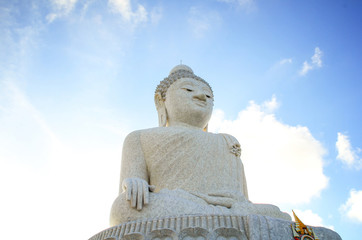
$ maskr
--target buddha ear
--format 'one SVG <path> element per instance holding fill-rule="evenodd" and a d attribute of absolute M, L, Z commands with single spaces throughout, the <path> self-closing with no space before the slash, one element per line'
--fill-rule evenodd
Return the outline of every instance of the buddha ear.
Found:
<path fill-rule="evenodd" d="M 158 91 L 155 95 L 154 99 L 156 107 L 158 114 L 159 126 L 162 127 L 166 127 L 167 123 L 167 114 L 165 104 L 163 99 L 160 93 Z"/>

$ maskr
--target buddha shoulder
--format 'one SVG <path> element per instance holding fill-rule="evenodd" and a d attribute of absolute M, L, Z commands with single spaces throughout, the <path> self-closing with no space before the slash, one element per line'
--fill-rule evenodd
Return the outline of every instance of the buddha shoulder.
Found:
<path fill-rule="evenodd" d="M 231 135 L 224 133 L 216 133 L 218 134 L 213 133 L 190 129 L 181 128 L 177 127 L 154 127 L 156 128 L 143 129 L 134 131 L 128 134 L 124 142 L 127 145 L 133 145 L 133 146 L 146 143 L 154 143 L 168 139 L 171 136 L 176 136 L 181 137 L 187 135 L 198 135 L 198 136 L 202 135 L 206 137 L 217 138 L 221 137 L 225 140 L 227 144 L 230 149 L 240 149 L 240 145 L 237 139 Z"/>
<path fill-rule="evenodd" d="M 152 141 L 157 139 L 161 139 L 175 131 L 173 129 L 166 127 L 156 127 L 154 128 L 145 129 L 137 130 L 132 132 L 127 135 L 124 141 L 124 144 L 136 145 L 146 141 L 147 142 L 152 142 Z"/>
<path fill-rule="evenodd" d="M 138 139 L 139 140 L 141 139 L 142 141 L 147 140 L 147 141 L 151 140 L 155 138 L 162 138 L 166 137 L 170 135 L 179 134 L 181 133 L 192 134 L 200 131 L 185 128 L 173 127 L 153 127 L 155 128 L 151 128 L 139 130 L 134 131 L 128 134 L 125 140 L 126 141 L 130 140 L 131 141 Z"/>
<path fill-rule="evenodd" d="M 241 153 L 241 149 L 240 144 L 237 139 L 233 136 L 225 133 L 220 133 L 220 135 L 222 135 L 226 142 L 228 147 L 231 150 L 229 151 L 235 155 L 235 156 L 240 157 Z"/>

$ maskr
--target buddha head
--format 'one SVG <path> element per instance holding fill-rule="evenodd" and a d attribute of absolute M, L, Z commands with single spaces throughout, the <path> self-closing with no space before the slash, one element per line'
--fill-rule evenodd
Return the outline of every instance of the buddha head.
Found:
<path fill-rule="evenodd" d="M 160 82 L 155 91 L 155 102 L 158 113 L 159 125 L 163 127 L 181 125 L 200 128 L 207 132 L 207 125 L 212 113 L 213 103 L 213 93 L 209 84 L 204 80 L 194 74 L 191 68 L 182 64 L 173 68 L 170 72 L 169 76 Z"/>

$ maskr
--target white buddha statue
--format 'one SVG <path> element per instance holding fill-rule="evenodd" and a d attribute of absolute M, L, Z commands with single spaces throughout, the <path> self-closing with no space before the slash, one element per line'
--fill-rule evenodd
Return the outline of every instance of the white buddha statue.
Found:
<path fill-rule="evenodd" d="M 168 77 L 161 81 L 155 92 L 155 102 L 159 118 L 159 127 L 131 132 L 125 139 L 123 149 L 119 195 L 114 202 L 111 211 L 110 222 L 111 226 L 134 220 L 155 218 L 168 216 L 173 217 L 187 215 L 239 215 L 258 214 L 287 220 L 291 220 L 289 215 L 280 211 L 278 207 L 266 204 L 254 204 L 249 201 L 247 188 L 243 165 L 240 156 L 241 150 L 238 141 L 232 136 L 225 134 L 216 134 L 207 132 L 207 126 L 212 113 L 214 97 L 212 90 L 208 83 L 195 75 L 187 65 L 179 65 L 172 69 Z"/>

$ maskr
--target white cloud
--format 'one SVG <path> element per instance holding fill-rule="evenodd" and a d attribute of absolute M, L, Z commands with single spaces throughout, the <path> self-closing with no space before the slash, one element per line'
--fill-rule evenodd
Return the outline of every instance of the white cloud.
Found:
<path fill-rule="evenodd" d="M 217 12 L 213 11 L 211 11 L 207 12 L 196 7 L 191 7 L 189 11 L 189 13 L 188 22 L 192 29 L 193 35 L 198 38 L 202 38 L 205 34 L 214 28 L 219 26 L 221 22 L 221 18 Z"/>
<path fill-rule="evenodd" d="M 24 92 L 20 89 L 12 81 L 5 79 L 7 80 L 0 80 L 1 91 L 0 92 L 0 105 L 4 105 L 0 113 L 0 132 L 2 133 L 0 137 L 0 152 L 4 160 L 9 159 L 12 161 L 17 161 L 28 165 L 32 164 L 36 166 L 45 164 L 51 150 L 58 148 L 60 143 L 57 137 L 44 119 L 42 115 L 30 102 Z M 23 158 L 25 154 L 27 158 Z"/>
<path fill-rule="evenodd" d="M 56 119 L 39 110 L 32 102 L 25 88 L 31 81 L 27 76 L 27 57 L 32 56 L 33 43 L 36 39 L 32 31 L 24 31 L 17 40 L 11 41 L 12 51 L 6 56 L 12 60 L 3 64 L 5 70 L 0 73 L 0 187 L 3 196 L 0 207 L 0 225 L 8 231 L 2 233 L 2 238 L 8 239 L 18 232 L 18 224 L 22 221 L 28 222 L 21 229 L 27 233 L 27 239 L 41 239 L 38 226 L 42 226 L 42 232 L 43 236 L 49 236 L 58 231 L 53 239 L 66 239 L 71 232 L 75 239 L 87 239 L 97 232 L 108 227 L 108 215 L 112 202 L 118 193 L 118 189 L 121 143 L 127 130 L 118 123 L 111 123 L 109 115 L 97 114 L 84 116 L 79 122 L 69 121 L 64 128 L 59 122 L 68 118 L 77 118 L 81 115 L 82 108 L 77 108 L 77 117 L 73 114 L 60 114 L 62 119 Z M 62 226 L 69 230 L 60 233 L 57 226 Z M 73 133 L 82 130 L 85 134 L 81 136 Z M 60 105 L 54 105 L 55 110 Z M 95 118 L 101 116 L 101 121 Z M 25 83 L 24 78 L 30 81 Z M 51 127 L 55 125 L 59 128 Z"/>
<path fill-rule="evenodd" d="M 290 58 L 286 58 L 288 59 L 281 59 L 283 60 L 279 61 L 279 65 L 289 64 L 292 63 L 292 59 Z"/>
<path fill-rule="evenodd" d="M 323 172 L 323 157 L 326 151 L 318 140 L 313 137 L 307 127 L 299 126 L 291 126 L 283 123 L 277 120 L 274 114 L 269 112 L 278 106 L 277 100 L 274 96 L 271 100 L 259 105 L 251 101 L 248 107 L 240 112 L 235 120 L 225 120 L 223 110 L 215 110 L 209 125 L 209 130 L 216 132 L 223 132 L 231 134 L 239 140 L 242 150 L 242 159 L 244 163 L 248 185 L 250 199 L 254 202 L 264 202 L 278 204 L 286 204 L 290 203 L 294 204 L 303 203 L 310 201 L 312 197 L 319 195 L 320 191 L 326 187 L 328 183 L 328 179 Z M 301 188 L 303 189 L 303 194 L 300 194 Z"/>
<path fill-rule="evenodd" d="M 314 54 L 311 58 L 311 63 L 310 63 L 307 61 L 304 62 L 303 65 L 302 69 L 300 70 L 299 74 L 303 76 L 304 75 L 306 75 L 309 71 L 317 68 L 321 68 L 322 66 L 322 61 L 321 56 L 322 58 L 323 52 L 318 48 L 320 47 L 316 47 L 315 49 L 315 53 Z"/>
<path fill-rule="evenodd" d="M 276 79 L 281 79 L 285 78 L 285 74 L 290 71 L 290 66 L 292 65 L 293 61 L 293 59 L 291 58 L 285 58 L 278 61 L 277 61 L 268 69 L 267 74 L 268 77 L 275 80 Z"/>
<path fill-rule="evenodd" d="M 277 100 L 275 95 L 273 95 L 271 100 L 269 101 L 265 101 L 262 105 L 262 109 L 264 109 L 264 111 L 270 113 L 268 112 L 273 112 L 277 109 L 279 108 L 280 104 Z"/>
<path fill-rule="evenodd" d="M 136 24 L 144 22 L 147 22 L 148 18 L 148 14 L 144 6 L 138 3 L 137 10 L 133 12 L 130 0 L 108 0 L 108 4 L 112 11 L 120 14 L 125 21 L 130 22 Z"/>
<path fill-rule="evenodd" d="M 55 135 L 50 128 L 41 115 L 37 110 L 29 101 L 26 96 L 15 84 L 10 81 L 3 81 L 4 85 L 7 89 L 9 91 L 10 97 L 13 103 L 25 111 L 27 111 L 30 115 L 35 121 L 52 140 L 53 141 L 57 142 L 58 141 Z"/>
<path fill-rule="evenodd" d="M 338 152 L 337 159 L 341 160 L 343 163 L 350 167 L 354 167 L 358 169 L 362 168 L 362 160 L 358 155 L 358 153 L 362 152 L 360 148 L 354 149 L 352 147 L 348 136 L 338 132 L 337 140 L 336 144 L 337 152 Z"/>
<path fill-rule="evenodd" d="M 88 239 L 94 234 L 108 227 L 108 221 L 111 204 L 118 192 L 119 171 L 122 141 L 128 130 L 117 121 L 109 120 L 115 115 L 95 114 L 90 114 L 84 111 L 84 104 L 80 107 L 75 107 L 76 101 L 73 97 L 72 105 L 77 111 L 69 113 L 70 109 L 64 110 L 65 105 L 56 104 L 56 97 L 52 96 L 50 92 L 43 96 L 39 96 L 38 86 L 39 82 L 32 79 L 33 72 L 29 72 L 34 66 L 34 54 L 38 55 L 41 46 L 37 45 L 38 34 L 43 26 L 37 20 L 22 28 L 12 27 L 18 25 L 15 19 L 6 16 L 5 20 L 11 23 L 8 28 L 0 30 L 7 32 L 6 39 L 0 37 L 1 49 L 8 49 L 0 54 L 0 186 L 2 197 L 0 208 L 0 225 L 8 231 L 2 232 L 1 238 L 6 239 L 13 238 L 19 231 L 19 224 L 26 222 L 21 228 L 26 234 L 28 239 L 43 239 L 49 236 L 56 240 L 69 238 L 70 232 L 74 239 Z M 45 109 L 40 99 L 47 101 L 49 96 L 52 101 L 51 107 L 56 110 L 41 111 L 32 100 L 32 96 Z M 60 8 L 69 13 L 74 9 L 68 5 Z M 59 226 L 63 227 L 66 231 L 59 231 Z M 41 226 L 42 236 L 39 235 L 39 226 Z M 115 119 L 122 119 L 121 115 Z M 30 12 L 36 16 L 41 15 Z M 108 108 L 103 105 L 102 109 Z"/>
<path fill-rule="evenodd" d="M 322 62 L 321 58 L 323 53 L 322 52 L 317 46 L 315 49 L 315 53 L 312 57 L 311 60 L 312 58 L 312 64 L 315 66 L 320 68 L 321 66 L 322 68 Z"/>
<path fill-rule="evenodd" d="M 121 15 L 124 21 L 129 22 L 127 23 L 137 24 L 148 21 L 148 13 L 144 6 L 138 3 L 136 10 L 133 10 L 132 7 L 131 0 L 108 0 L 108 5 L 111 10 L 112 11 Z M 46 16 L 46 20 L 50 23 L 59 18 L 64 17 L 68 15 L 73 11 L 75 7 L 79 0 L 51 0 L 51 6 L 53 10 Z M 84 16 L 86 11 L 88 10 L 89 6 L 92 2 L 88 0 L 81 3 L 83 4 L 80 15 Z M 160 18 L 160 11 L 155 10 L 153 18 L 156 20 Z"/>
<path fill-rule="evenodd" d="M 308 72 L 314 68 L 312 67 L 314 66 L 310 65 L 306 60 L 303 64 L 302 70 L 300 71 L 300 75 L 304 75 Z"/>
<path fill-rule="evenodd" d="M 361 222 L 362 224 L 362 190 L 356 191 L 358 190 L 353 189 L 350 191 L 350 195 L 348 199 L 345 204 L 344 204 L 340 207 L 340 211 L 344 214 L 346 214 L 347 217 L 354 221 Z"/>
<path fill-rule="evenodd" d="M 68 126 L 57 131 L 66 133 L 61 141 L 40 112 L 31 102 L 24 92 L 16 85 L 12 81 L 0 79 L 0 187 L 4 196 L 0 208 L 1 216 L 0 225 L 9 231 L 3 233 L 2 237 L 6 239 L 11 237 L 18 230 L 17 223 L 24 221 L 30 223 L 22 226 L 22 230 L 26 232 L 28 240 L 39 238 L 39 230 L 34 224 L 42 226 L 42 235 L 48 236 L 57 231 L 59 226 L 66 228 L 67 232 L 58 232 L 52 239 L 66 239 L 71 232 L 75 239 L 88 239 L 94 234 L 108 227 L 108 215 L 110 207 L 118 192 L 119 171 L 121 151 L 121 141 L 126 136 L 125 128 L 119 125 L 101 121 L 89 122 L 95 116 L 87 116 L 80 122 L 84 125 Z M 71 133 L 90 125 L 84 136 L 72 135 Z M 112 138 L 108 143 L 103 140 Z"/>
<path fill-rule="evenodd" d="M 52 0 L 50 1 L 53 8 L 54 12 L 50 13 L 46 16 L 47 21 L 50 23 L 54 21 L 55 19 L 66 16 L 67 15 L 73 10 L 77 2 L 77 0 Z"/>
<path fill-rule="evenodd" d="M 49 235 L 59 230 L 58 225 L 66 228 L 67 232 L 59 232 L 52 238 L 56 240 L 66 239 L 70 232 L 75 239 L 87 239 L 98 232 L 108 227 L 108 214 L 112 203 L 118 192 L 120 157 L 120 148 L 112 146 L 106 146 L 101 143 L 83 148 L 77 146 L 72 143 L 52 151 L 49 164 L 39 169 L 14 161 L 3 161 L 0 155 L 0 186 L 4 195 L 0 209 L 2 216 L 0 224 L 9 231 L 2 234 L 5 239 L 9 238 L 19 229 L 15 223 L 23 221 L 29 222 L 21 227 L 27 234 L 27 239 L 39 239 L 39 230 L 36 226 L 42 226 L 42 235 Z M 39 148 L 37 150 L 44 151 Z"/>
<path fill-rule="evenodd" d="M 304 210 L 295 209 L 294 211 L 297 216 L 305 225 L 312 226 L 320 226 L 328 228 L 334 230 L 334 226 L 329 225 L 325 225 L 322 218 L 311 210 L 310 209 L 306 210 L 302 211 Z M 291 216 L 294 216 L 292 215 L 294 214 L 290 213 Z M 294 217 L 293 218 L 295 221 Z"/>

